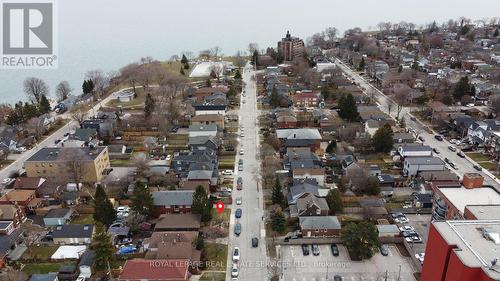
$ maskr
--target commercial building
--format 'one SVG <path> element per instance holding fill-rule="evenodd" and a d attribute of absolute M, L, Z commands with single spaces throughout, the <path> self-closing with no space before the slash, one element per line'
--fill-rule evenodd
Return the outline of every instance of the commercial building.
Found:
<path fill-rule="evenodd" d="M 303 40 L 297 37 L 292 37 L 288 30 L 286 35 L 282 40 L 278 42 L 277 47 L 278 50 L 282 56 L 285 62 L 286 61 L 292 61 L 293 59 L 303 57 L 305 50 L 305 46 Z"/>
<path fill-rule="evenodd" d="M 110 168 L 109 156 L 107 147 L 103 146 L 99 147 L 80 147 L 76 148 L 60 147 L 46 147 L 41 149 L 29 158 L 24 164 L 28 177 L 42 177 L 48 179 L 53 182 L 99 182 L 102 178 L 105 171 Z"/>
<path fill-rule="evenodd" d="M 483 220 L 465 221 L 460 220 L 456 221 L 434 221 L 430 226 L 425 259 L 421 274 L 420 281 L 481 281 L 500 280 L 500 267 L 497 262 L 500 249 L 500 220 Z"/>

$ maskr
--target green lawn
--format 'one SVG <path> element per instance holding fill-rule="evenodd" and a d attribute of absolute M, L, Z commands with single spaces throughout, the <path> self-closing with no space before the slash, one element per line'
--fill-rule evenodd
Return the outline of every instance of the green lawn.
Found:
<path fill-rule="evenodd" d="M 113 167 L 129 167 L 134 165 L 132 164 L 130 159 L 114 159 L 110 160 L 110 165 Z"/>
<path fill-rule="evenodd" d="M 94 222 L 93 215 L 89 214 L 84 214 L 86 215 L 80 215 L 72 219 L 71 224 L 94 224 Z"/>
<path fill-rule="evenodd" d="M 29 263 L 31 264 L 26 264 L 24 268 L 22 270 L 25 274 L 29 276 L 36 273 L 40 274 L 44 274 L 52 272 L 58 272 L 59 268 L 63 265 L 64 265 L 68 263 Z"/>
<path fill-rule="evenodd" d="M 207 254 L 207 258 L 208 264 L 207 270 L 219 270 L 223 271 L 226 270 L 227 263 L 228 247 L 229 246 L 221 244 L 213 243 L 205 243 L 205 249 Z"/>
<path fill-rule="evenodd" d="M 222 213 L 220 214 L 218 213 L 216 208 L 213 208 L 212 211 L 212 220 L 214 221 L 221 220 L 225 222 L 229 222 L 231 211 L 231 209 L 226 207 Z"/>
<path fill-rule="evenodd" d="M 199 280 L 200 281 L 225 281 L 225 273 L 223 272 L 206 272 L 205 271 Z"/>
<path fill-rule="evenodd" d="M 497 165 L 496 163 L 488 162 L 478 162 L 478 164 L 482 166 L 484 169 L 491 170 L 495 170 L 497 169 Z"/>
<path fill-rule="evenodd" d="M 46 260 L 50 258 L 58 248 L 60 246 L 52 245 L 43 245 L 39 246 L 33 245 L 23 254 L 22 258 L 25 259 L 35 259 Z"/>
<path fill-rule="evenodd" d="M 472 159 L 477 162 L 489 161 L 490 159 L 489 157 L 481 153 L 473 152 L 465 153 L 465 154 Z"/>

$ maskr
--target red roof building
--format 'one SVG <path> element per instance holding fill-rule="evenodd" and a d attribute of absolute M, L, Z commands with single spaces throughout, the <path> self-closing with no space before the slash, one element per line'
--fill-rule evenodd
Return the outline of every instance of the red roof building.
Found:
<path fill-rule="evenodd" d="M 311 92 L 305 92 L 301 93 L 296 93 L 293 97 L 293 103 L 295 107 L 318 107 L 320 102 L 320 100 L 319 93 Z"/>
<path fill-rule="evenodd" d="M 189 278 L 188 268 L 190 264 L 188 260 L 157 259 L 156 260 L 132 259 L 125 262 L 123 269 L 119 277 L 118 281 L 145 281 L 149 280 L 160 281 L 187 281 Z"/>

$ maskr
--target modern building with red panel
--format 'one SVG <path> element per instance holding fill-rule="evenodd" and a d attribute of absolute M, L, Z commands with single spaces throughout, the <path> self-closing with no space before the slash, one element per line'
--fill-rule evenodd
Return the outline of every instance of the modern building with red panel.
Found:
<path fill-rule="evenodd" d="M 481 281 L 500 280 L 500 266 L 498 263 L 498 258 L 500 254 L 500 220 L 453 220 L 451 221 L 434 221 L 430 226 L 425 259 L 422 270 L 420 281 Z"/>

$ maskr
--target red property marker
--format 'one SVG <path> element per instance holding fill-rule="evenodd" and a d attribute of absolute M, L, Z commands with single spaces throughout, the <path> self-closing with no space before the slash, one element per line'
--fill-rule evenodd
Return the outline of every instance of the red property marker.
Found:
<path fill-rule="evenodd" d="M 225 206 L 224 203 L 223 203 L 219 201 L 219 202 L 216 203 L 216 208 L 218 213 L 221 214 L 224 210 Z"/>

